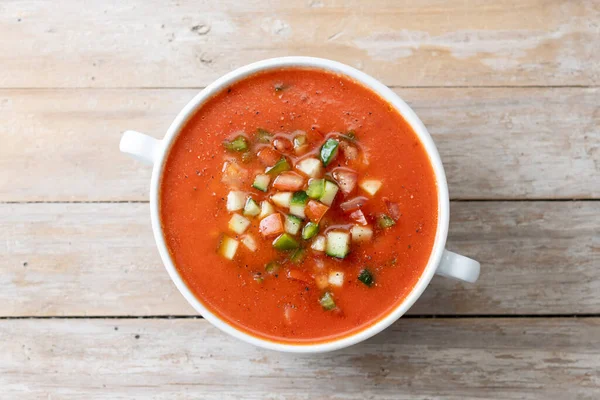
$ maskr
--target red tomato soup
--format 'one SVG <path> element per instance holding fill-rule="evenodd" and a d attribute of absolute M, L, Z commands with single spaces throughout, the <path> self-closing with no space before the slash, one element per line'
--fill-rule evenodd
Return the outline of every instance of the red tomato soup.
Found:
<path fill-rule="evenodd" d="M 230 86 L 206 102 L 188 122 L 169 151 L 161 183 L 160 210 L 163 232 L 173 261 L 190 290 L 208 309 L 233 326 L 258 337 L 279 342 L 312 343 L 332 340 L 360 331 L 385 316 L 405 298 L 417 282 L 429 259 L 437 227 L 437 189 L 433 170 L 425 150 L 412 129 L 396 110 L 371 90 L 345 77 L 319 70 L 292 68 L 256 74 Z"/>

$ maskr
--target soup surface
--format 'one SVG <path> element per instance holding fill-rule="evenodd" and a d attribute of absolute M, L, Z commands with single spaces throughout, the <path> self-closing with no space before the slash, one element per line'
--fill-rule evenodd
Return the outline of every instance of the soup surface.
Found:
<path fill-rule="evenodd" d="M 160 209 L 163 232 L 173 261 L 189 288 L 206 307 L 232 325 L 253 335 L 278 342 L 313 343 L 336 339 L 365 328 L 383 317 L 404 299 L 419 279 L 429 259 L 437 227 L 437 189 L 432 167 L 424 148 L 411 128 L 389 104 L 372 91 L 347 78 L 325 71 L 295 68 L 259 73 L 235 84 L 213 97 L 190 120 L 170 149 L 161 183 Z"/>

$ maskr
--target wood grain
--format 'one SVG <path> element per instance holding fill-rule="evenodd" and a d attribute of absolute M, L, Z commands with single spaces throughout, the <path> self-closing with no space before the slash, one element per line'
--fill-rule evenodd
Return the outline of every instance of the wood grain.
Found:
<path fill-rule="evenodd" d="M 398 93 L 412 105 L 428 127 L 436 142 L 445 165 L 452 199 L 481 199 L 600 198 L 600 89 L 563 88 L 460 89 L 396 89 Z M 0 151 L 0 201 L 115 201 L 148 199 L 150 169 L 118 152 L 118 143 L 122 131 L 132 128 L 161 138 L 176 114 L 196 94 L 197 90 L 111 90 L 84 89 L 80 90 L 0 90 L 0 136 L 4 139 Z"/>
<path fill-rule="evenodd" d="M 597 399 L 600 395 L 600 318 L 562 319 L 404 319 L 365 343 L 337 352 L 312 356 L 285 354 L 262 350 L 230 338 L 203 320 L 0 320 L 0 380 L 5 398 L 116 399 L 253 399 L 440 399 Z"/>
<path fill-rule="evenodd" d="M 282 2 L 215 0 L 201 2 L 145 0 L 89 2 L 84 6 L 76 0 L 61 1 L 60 8 L 43 1 L 9 0 L 0 4 L 0 87 L 195 87 L 204 86 L 232 69 L 257 60 L 286 55 L 309 55 L 335 59 L 364 70 L 390 85 L 411 86 L 596 85 L 600 83 L 600 53 L 598 49 L 600 5 L 597 1 L 542 0 L 454 1 L 387 1 L 293 0 Z"/>
<path fill-rule="evenodd" d="M 173 285 L 162 265 L 152 237 L 148 204 L 113 203 L 108 204 L 0 204 L 0 260 L 0 316 L 101 316 L 196 315 Z M 451 206 L 451 224 L 448 248 L 482 261 L 482 273 L 479 281 L 473 285 L 459 283 L 437 276 L 410 313 L 419 315 L 544 314 L 579 314 L 600 313 L 600 219 L 600 202 L 454 202 Z"/>

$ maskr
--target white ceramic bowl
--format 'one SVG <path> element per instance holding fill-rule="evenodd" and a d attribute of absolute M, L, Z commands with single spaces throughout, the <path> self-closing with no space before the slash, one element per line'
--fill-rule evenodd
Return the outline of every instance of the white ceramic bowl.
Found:
<path fill-rule="evenodd" d="M 360 342 L 378 333 L 389 326 L 402 316 L 415 302 L 423 292 L 435 273 L 464 281 L 475 282 L 479 276 L 480 266 L 476 261 L 445 250 L 449 221 L 449 196 L 445 172 L 436 147 L 427 129 L 415 113 L 403 100 L 387 87 L 372 77 L 360 71 L 341 63 L 325 59 L 306 57 L 281 57 L 261 61 L 237 69 L 218 79 L 203 90 L 190 101 L 176 117 L 162 140 L 157 140 L 149 136 L 133 131 L 124 132 L 120 144 L 120 150 L 142 161 L 153 164 L 150 193 L 151 220 L 155 239 L 162 260 L 171 278 L 179 290 L 191 305 L 207 320 L 220 329 L 239 339 L 258 346 L 279 351 L 303 353 L 314 353 L 330 351 L 350 346 Z M 438 223 L 434 244 L 426 268 L 417 283 L 407 297 L 391 312 L 375 323 L 351 335 L 327 342 L 312 344 L 298 344 L 282 343 L 259 338 L 237 329 L 211 312 L 192 293 L 181 278 L 168 252 L 161 227 L 159 208 L 159 187 L 165 161 L 170 147 L 190 117 L 211 97 L 225 88 L 257 72 L 291 67 L 322 69 L 346 76 L 372 90 L 396 108 L 417 134 L 427 152 L 435 174 L 438 194 Z"/>

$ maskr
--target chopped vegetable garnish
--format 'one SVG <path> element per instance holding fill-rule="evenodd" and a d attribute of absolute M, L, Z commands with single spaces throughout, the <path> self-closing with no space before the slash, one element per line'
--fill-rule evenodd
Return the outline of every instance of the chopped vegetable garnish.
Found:
<path fill-rule="evenodd" d="M 295 168 L 310 177 L 315 178 L 321 176 L 323 172 L 323 169 L 321 161 L 313 157 L 309 157 L 301 160 L 295 165 Z"/>
<path fill-rule="evenodd" d="M 270 143 L 273 137 L 273 135 L 268 131 L 264 129 L 260 128 L 258 128 L 255 135 L 255 139 L 258 143 L 262 143 L 266 144 Z"/>
<path fill-rule="evenodd" d="M 242 244 L 251 251 L 254 252 L 257 250 L 257 245 L 255 240 L 253 236 L 249 234 L 245 234 L 247 235 L 242 236 L 241 240 Z"/>
<path fill-rule="evenodd" d="M 350 234 L 346 232 L 336 231 L 327 232 L 326 254 L 333 257 L 340 258 L 345 258 L 349 252 Z"/>
<path fill-rule="evenodd" d="M 274 88 L 275 92 L 280 92 L 288 88 L 288 86 L 282 82 L 278 82 L 274 84 Z"/>
<path fill-rule="evenodd" d="M 261 163 L 265 166 L 270 167 L 276 164 L 281 158 L 281 154 L 275 150 L 271 147 L 265 147 L 260 150 L 257 155 Z"/>
<path fill-rule="evenodd" d="M 302 176 L 294 172 L 288 171 L 280 174 L 276 177 L 273 183 L 273 188 L 280 190 L 286 190 L 295 191 L 299 190 L 304 187 L 305 180 Z"/>
<path fill-rule="evenodd" d="M 253 153 L 249 151 L 244 151 L 246 152 L 242 153 L 241 159 L 243 163 L 249 163 L 254 159 L 254 155 Z"/>
<path fill-rule="evenodd" d="M 325 292 L 321 297 L 319 301 L 322 307 L 326 310 L 332 310 L 337 307 L 336 306 L 332 294 L 329 292 Z"/>
<path fill-rule="evenodd" d="M 295 251 L 294 252 L 290 258 L 290 261 L 296 264 L 302 263 L 304 260 L 306 256 L 306 252 L 304 249 L 300 248 Z"/>
<path fill-rule="evenodd" d="M 265 267 L 265 271 L 270 274 L 274 274 L 278 271 L 280 267 L 280 263 L 277 261 L 270 261 Z"/>
<path fill-rule="evenodd" d="M 271 167 L 267 168 L 265 172 L 271 176 L 271 177 L 275 177 L 283 172 L 290 170 L 291 168 L 286 158 L 284 156 Z"/>
<path fill-rule="evenodd" d="M 333 271 L 329 273 L 328 282 L 331 286 L 334 286 L 339 287 L 343 286 L 344 278 L 344 273 L 340 271 Z"/>
<path fill-rule="evenodd" d="M 352 240 L 356 242 L 360 242 L 367 241 L 371 240 L 373 233 L 372 229 L 371 228 L 366 226 L 355 225 L 351 228 L 351 232 Z"/>
<path fill-rule="evenodd" d="M 377 219 L 378 226 L 383 229 L 391 228 L 394 224 L 395 226 L 395 221 L 389 216 L 385 214 L 380 214 Z"/>
<path fill-rule="evenodd" d="M 318 224 L 323 217 L 330 208 L 321 203 L 314 200 L 310 200 L 307 205 L 304 211 L 309 220 L 313 222 Z"/>
<path fill-rule="evenodd" d="M 271 200 L 279 207 L 285 208 L 289 208 L 292 197 L 292 193 L 290 192 L 280 192 L 276 193 L 271 196 Z"/>
<path fill-rule="evenodd" d="M 250 220 L 239 214 L 233 214 L 228 224 L 229 228 L 234 232 L 238 234 L 240 234 L 244 233 L 251 223 Z"/>
<path fill-rule="evenodd" d="M 268 216 L 261 220 L 259 227 L 260 233 L 265 237 L 273 236 L 281 233 L 284 231 L 284 227 L 281 214 L 275 213 Z"/>
<path fill-rule="evenodd" d="M 347 195 L 351 193 L 355 189 L 358 178 L 358 174 L 356 172 L 343 169 L 337 169 L 333 172 L 333 176 L 343 193 Z"/>
<path fill-rule="evenodd" d="M 236 160 L 228 160 L 224 162 L 222 171 L 222 175 L 221 182 L 231 188 L 239 188 L 243 185 L 245 180 L 248 179 L 248 171 L 245 169 L 239 166 Z"/>
<path fill-rule="evenodd" d="M 237 136 L 237 137 L 230 141 L 225 141 L 223 142 L 223 146 L 229 151 L 237 152 L 241 152 L 245 151 L 249 149 L 249 145 L 248 141 L 246 137 L 242 135 Z"/>
<path fill-rule="evenodd" d="M 244 207 L 243 215 L 247 216 L 256 216 L 260 214 L 261 210 L 257 202 L 250 197 L 249 196 Z"/>
<path fill-rule="evenodd" d="M 291 269 L 287 271 L 287 276 L 288 278 L 306 283 L 308 283 L 312 280 L 310 276 L 306 273 L 297 269 Z"/>
<path fill-rule="evenodd" d="M 294 151 L 297 155 L 304 154 L 308 149 L 307 137 L 303 134 L 299 134 L 294 137 L 293 142 Z"/>
<path fill-rule="evenodd" d="M 302 224 L 302 220 L 298 217 L 294 215 L 287 215 L 285 221 L 284 225 L 285 229 L 286 232 L 292 235 L 296 235 L 300 230 L 301 224 Z"/>
<path fill-rule="evenodd" d="M 361 208 L 367 203 L 368 199 L 365 197 L 360 196 L 344 202 L 340 204 L 340 208 L 345 212 L 347 213 L 351 213 Z"/>
<path fill-rule="evenodd" d="M 303 227 L 302 232 L 302 238 L 305 240 L 311 239 L 313 237 L 318 234 L 319 230 L 319 226 L 318 224 L 311 221 L 312 222 L 309 222 Z"/>
<path fill-rule="evenodd" d="M 382 199 L 388 211 L 390 217 L 395 221 L 399 220 L 399 219 L 401 215 L 400 211 L 399 206 L 398 204 L 390 201 L 387 197 L 383 197 Z"/>
<path fill-rule="evenodd" d="M 377 180 L 364 180 L 359 183 L 359 187 L 369 194 L 370 196 L 374 196 L 380 189 L 382 185 L 382 182 Z"/>
<path fill-rule="evenodd" d="M 325 181 L 324 191 L 323 194 L 319 200 L 324 204 L 328 206 L 331 206 L 339 189 L 337 185 L 334 183 L 329 181 Z"/>
<path fill-rule="evenodd" d="M 338 153 L 338 149 L 339 143 L 336 139 L 328 139 L 321 148 L 320 153 L 320 157 L 322 162 L 324 166 L 328 166 L 336 157 Z"/>
<path fill-rule="evenodd" d="M 367 269 L 362 269 L 358 276 L 358 280 L 365 284 L 367 286 L 372 286 L 374 282 L 374 278 L 372 273 Z"/>
<path fill-rule="evenodd" d="M 255 178 L 252 187 L 258 190 L 265 192 L 268 190 L 268 187 L 271 179 L 269 175 L 265 174 L 257 174 Z"/>
<path fill-rule="evenodd" d="M 301 218 L 305 218 L 305 211 L 306 203 L 308 200 L 308 195 L 303 191 L 298 191 L 293 194 L 291 199 L 289 208 L 291 213 Z"/>
<path fill-rule="evenodd" d="M 321 274 L 322 275 L 317 275 L 315 278 L 315 283 L 318 288 L 322 290 L 323 290 L 328 287 L 329 284 L 327 275 Z"/>
<path fill-rule="evenodd" d="M 353 130 L 349 130 L 344 136 L 343 134 L 344 138 L 345 138 L 351 141 L 356 141 L 357 139 L 356 132 Z"/>
<path fill-rule="evenodd" d="M 311 248 L 316 251 L 322 252 L 325 251 L 326 247 L 326 238 L 323 236 L 319 235 L 314 239 L 312 245 L 311 243 Z"/>
<path fill-rule="evenodd" d="M 229 237 L 230 236 L 223 235 L 219 244 L 218 253 L 225 258 L 231 260 L 233 259 L 237 251 L 239 245 L 238 241 Z"/>
<path fill-rule="evenodd" d="M 368 223 L 365 216 L 363 212 L 360 209 L 353 212 L 349 215 L 350 218 L 356 222 L 361 225 L 367 225 Z"/>
<path fill-rule="evenodd" d="M 273 246 L 275 249 L 283 251 L 296 249 L 299 247 L 299 243 L 288 233 L 284 233 L 276 238 L 273 243 Z"/>
<path fill-rule="evenodd" d="M 232 191 L 228 193 L 227 200 L 227 205 L 226 207 L 228 211 L 232 212 L 240 210 L 244 208 L 246 196 L 244 192 L 238 191 Z"/>
<path fill-rule="evenodd" d="M 265 218 L 265 217 L 274 213 L 275 211 L 274 206 L 273 208 L 272 204 L 268 201 L 265 200 L 261 202 L 261 211 L 259 217 L 261 219 Z"/>
<path fill-rule="evenodd" d="M 274 148 L 280 152 L 285 153 L 289 152 L 292 148 L 292 144 L 288 139 L 280 137 L 278 137 L 274 139 L 273 144 Z"/>
<path fill-rule="evenodd" d="M 342 151 L 344 157 L 347 161 L 351 161 L 351 162 L 357 159 L 359 154 L 358 149 L 347 142 L 343 140 L 340 144 L 340 147 Z"/>
<path fill-rule="evenodd" d="M 323 195 L 325 188 L 325 180 L 323 179 L 311 179 L 310 178 L 308 187 L 306 192 L 309 197 L 313 199 L 320 199 Z"/>

